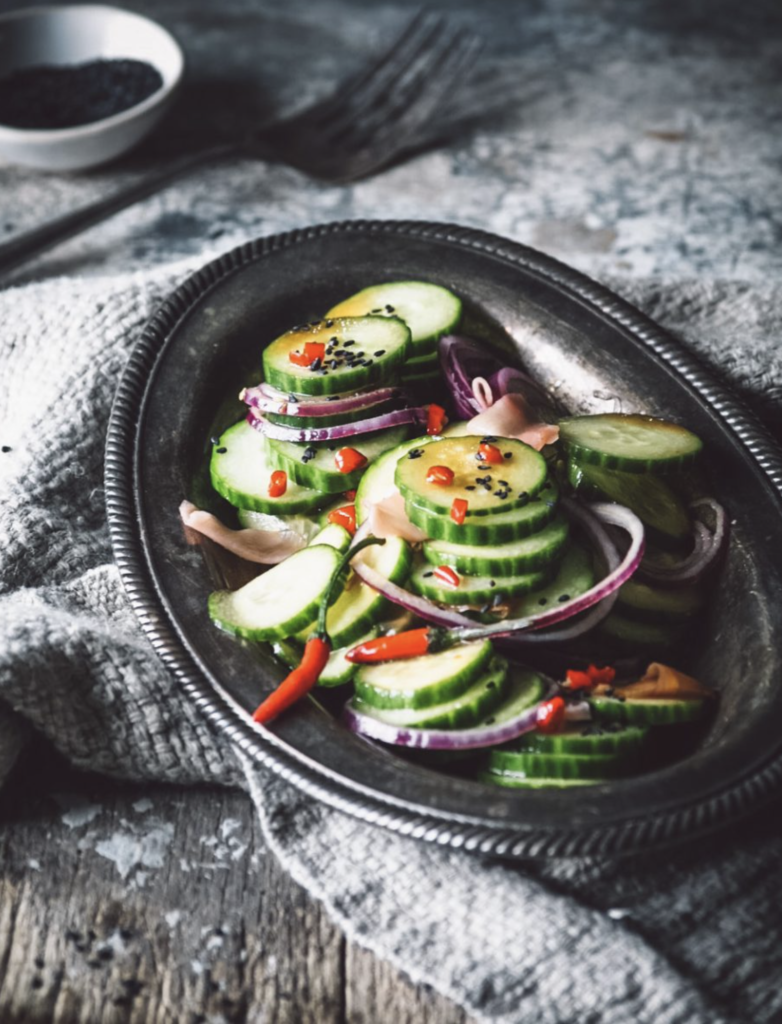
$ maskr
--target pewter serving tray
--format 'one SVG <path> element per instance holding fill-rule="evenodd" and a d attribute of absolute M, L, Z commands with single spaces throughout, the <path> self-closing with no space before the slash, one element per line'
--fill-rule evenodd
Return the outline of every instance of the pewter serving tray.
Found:
<path fill-rule="evenodd" d="M 716 830 L 778 793 L 782 774 L 782 615 L 782 458 L 779 450 L 743 407 L 665 333 L 617 296 L 548 257 L 493 236 L 453 226 L 410 222 L 344 222 L 267 238 L 245 245 L 202 268 L 168 298 L 139 339 L 117 393 L 107 446 L 106 475 L 108 515 L 116 559 L 140 623 L 180 687 L 225 736 L 257 763 L 267 766 L 319 800 L 398 832 L 443 844 L 501 856 L 608 855 L 667 844 Z M 335 301 L 375 282 L 413 278 L 441 283 L 464 297 L 471 320 L 500 343 L 516 349 L 522 362 L 573 411 L 641 411 L 679 420 L 703 437 L 714 494 L 727 505 L 733 525 L 729 556 L 691 670 L 720 689 L 719 712 L 699 749 L 680 763 L 643 776 L 575 790 L 512 791 L 437 773 L 350 734 L 314 698 L 302 702 L 266 731 L 253 725 L 249 713 L 285 672 L 269 653 L 219 632 L 207 619 L 207 594 L 218 585 L 243 583 L 245 568 L 208 545 L 187 545 L 177 511 L 183 497 L 216 509 L 205 475 L 210 435 L 240 418 L 239 388 L 258 379 L 262 346 L 295 323 L 317 317 Z"/>

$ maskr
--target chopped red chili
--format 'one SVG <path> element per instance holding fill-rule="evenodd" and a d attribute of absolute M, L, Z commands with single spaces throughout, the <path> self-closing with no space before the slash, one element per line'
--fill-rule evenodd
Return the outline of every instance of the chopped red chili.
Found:
<path fill-rule="evenodd" d="M 452 503 L 450 514 L 451 519 L 458 525 L 463 525 L 468 508 L 468 503 L 466 499 L 456 498 Z"/>
<path fill-rule="evenodd" d="M 450 485 L 453 481 L 454 477 L 454 472 L 447 466 L 433 466 L 428 470 L 426 478 L 426 483 L 436 484 L 446 486 Z"/>
<path fill-rule="evenodd" d="M 595 683 L 588 672 L 576 670 L 568 670 L 566 673 L 568 688 L 572 690 L 585 689 L 591 689 Z"/>
<path fill-rule="evenodd" d="M 323 360 L 326 347 L 324 343 L 314 342 L 308 342 L 304 344 L 303 352 L 293 351 L 289 352 L 289 360 L 296 365 L 308 367 L 317 359 Z"/>
<path fill-rule="evenodd" d="M 427 435 L 439 435 L 447 423 L 445 408 L 433 403 L 428 406 L 427 415 Z"/>
<path fill-rule="evenodd" d="M 335 463 L 339 471 L 344 474 L 349 474 L 361 468 L 366 465 L 368 461 L 366 456 L 352 448 L 342 448 L 336 454 L 335 459 Z"/>
<path fill-rule="evenodd" d="M 353 536 L 356 530 L 356 516 L 355 505 L 351 504 L 334 509 L 328 513 L 327 519 L 331 523 L 341 526 L 349 532 Z"/>
<path fill-rule="evenodd" d="M 483 461 L 488 464 L 493 465 L 501 464 L 504 461 L 502 452 L 493 444 L 484 442 L 480 444 L 478 452 Z"/>
<path fill-rule="evenodd" d="M 272 472 L 268 489 L 268 493 L 269 497 L 276 498 L 283 496 L 286 492 L 287 488 L 287 475 L 286 471 L 277 470 Z"/>
<path fill-rule="evenodd" d="M 455 589 L 460 587 L 461 579 L 451 566 L 442 565 L 435 568 L 433 574 L 436 579 L 447 586 Z"/>
<path fill-rule="evenodd" d="M 587 669 L 587 674 L 594 684 L 609 684 L 613 682 L 616 675 L 616 671 L 613 667 L 607 666 L 600 668 L 590 664 Z"/>
<path fill-rule="evenodd" d="M 564 720 L 565 708 L 565 703 L 562 697 L 557 696 L 541 704 L 537 713 L 537 730 L 546 733 L 553 733 L 559 731 Z"/>

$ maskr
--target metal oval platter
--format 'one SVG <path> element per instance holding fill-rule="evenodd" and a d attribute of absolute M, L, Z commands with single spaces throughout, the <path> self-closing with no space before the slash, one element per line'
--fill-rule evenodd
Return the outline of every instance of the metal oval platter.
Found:
<path fill-rule="evenodd" d="M 782 644 L 782 459 L 776 446 L 734 399 L 660 329 L 610 292 L 545 256 L 491 235 L 442 224 L 349 221 L 264 239 L 221 257 L 187 280 L 160 308 L 136 346 L 117 395 L 107 447 L 107 502 L 115 555 L 139 620 L 175 679 L 222 732 L 251 758 L 275 770 L 318 799 L 399 832 L 444 844 L 501 856 L 603 855 L 667 844 L 719 828 L 777 792 L 782 774 L 782 689 L 779 685 Z M 519 360 L 572 411 L 640 411 L 681 421 L 704 438 L 714 494 L 728 506 L 733 527 L 730 551 L 692 669 L 721 690 L 719 712 L 698 750 L 677 764 L 632 779 L 574 790 L 502 791 L 428 769 L 348 733 L 315 698 L 303 701 L 266 731 L 253 725 L 249 713 L 285 672 L 265 649 L 237 641 L 212 626 L 207 615 L 207 594 L 217 586 L 243 583 L 242 568 L 210 545 L 186 544 L 177 509 L 183 498 L 213 506 L 205 474 L 210 436 L 242 417 L 239 388 L 259 379 L 262 346 L 294 324 L 317 317 L 338 300 L 372 283 L 415 278 L 441 283 L 463 297 L 469 316 L 518 353 Z"/>

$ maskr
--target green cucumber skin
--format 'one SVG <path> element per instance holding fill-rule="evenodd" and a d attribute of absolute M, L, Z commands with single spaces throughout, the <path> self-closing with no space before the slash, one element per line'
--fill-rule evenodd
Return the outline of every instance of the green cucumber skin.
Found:
<path fill-rule="evenodd" d="M 446 542 L 425 542 L 422 549 L 425 560 L 434 565 L 448 565 L 459 571 L 473 576 L 504 577 L 517 576 L 545 568 L 561 559 L 569 537 L 569 522 L 563 517 L 559 517 L 547 524 L 542 530 L 519 541 L 510 542 L 507 546 L 496 545 L 493 549 L 479 547 L 478 551 L 462 545 L 452 547 Z"/>
<path fill-rule="evenodd" d="M 268 440 L 270 462 L 277 468 L 285 470 L 289 476 L 302 486 L 310 487 L 328 495 L 356 489 L 369 466 L 388 449 L 398 447 L 404 440 L 408 432 L 408 427 L 397 427 L 351 439 L 330 442 L 329 451 L 331 466 L 327 469 L 314 465 L 312 460 L 305 464 L 291 454 L 294 450 L 304 452 L 308 445 L 303 442 L 289 442 L 272 439 Z M 374 456 L 370 455 L 368 464 L 349 473 L 343 473 L 338 470 L 332 458 L 339 449 L 345 447 L 353 447 L 364 454 L 364 447 L 382 440 L 388 447 Z"/>
<path fill-rule="evenodd" d="M 513 666 L 509 672 L 509 682 L 503 702 L 493 711 L 491 719 L 484 721 L 482 725 L 498 724 L 515 719 L 526 710 L 542 700 L 546 692 L 547 687 L 542 678 L 533 671 Z"/>
<path fill-rule="evenodd" d="M 359 526 L 366 518 L 368 508 L 393 492 L 395 488 L 394 479 L 394 472 L 397 461 L 413 448 L 420 447 L 433 442 L 437 439 L 428 435 L 407 440 L 383 453 L 367 467 L 358 486 L 355 501 L 356 521 Z"/>
<path fill-rule="evenodd" d="M 561 755 L 578 754 L 591 755 L 595 754 L 610 755 L 637 752 L 650 736 L 648 726 L 628 726 L 618 729 L 599 733 L 586 731 L 584 726 L 564 730 L 559 733 L 530 732 L 513 742 L 517 750 Z M 586 727 L 594 730 L 596 723 L 591 723 Z"/>
<path fill-rule="evenodd" d="M 651 472 L 665 474 L 677 471 L 691 464 L 702 449 L 702 443 L 698 437 L 687 430 L 669 422 L 642 415 L 608 414 L 565 418 L 560 421 L 560 439 L 569 458 L 581 463 L 597 465 L 610 470 L 619 470 L 630 473 L 644 473 Z M 654 456 L 644 456 L 630 452 L 634 430 L 648 433 L 657 432 L 656 441 L 659 449 L 665 448 L 665 434 L 677 436 L 679 451 L 666 456 L 656 452 Z M 597 421 L 626 430 L 628 451 L 620 453 L 608 449 L 615 446 L 615 440 L 605 442 L 594 436 L 593 428 L 600 425 Z"/>
<path fill-rule="evenodd" d="M 387 710 L 400 709 L 421 709 L 444 703 L 458 697 L 471 687 L 483 673 L 487 671 L 494 656 L 491 642 L 486 641 L 475 649 L 475 655 L 460 671 L 447 678 L 429 685 L 410 690 L 401 691 L 379 686 L 365 678 L 369 674 L 365 668 L 361 667 L 354 680 L 356 697 L 368 707 Z M 411 664 L 411 671 L 416 667 Z M 419 660 L 411 658 L 411 662 Z"/>
<path fill-rule="evenodd" d="M 614 610 L 599 624 L 598 629 L 601 636 L 618 650 L 653 652 L 667 650 L 675 645 L 686 633 L 688 626 L 687 621 L 672 619 L 653 621 L 640 621 L 636 618 L 626 617 L 618 611 Z"/>
<path fill-rule="evenodd" d="M 521 617 L 536 614 L 547 607 L 554 606 L 562 600 L 579 597 L 594 585 L 595 579 L 591 554 L 577 542 L 572 542 L 569 546 L 563 558 L 553 568 L 553 574 L 540 586 L 530 593 L 516 598 L 511 609 L 511 617 Z"/>
<path fill-rule="evenodd" d="M 290 636 L 315 621 L 330 578 L 311 600 L 303 603 L 296 613 L 275 623 L 260 627 L 237 623 L 235 614 L 231 617 L 232 606 L 235 596 L 239 592 L 217 591 L 210 594 L 208 600 L 208 611 L 211 619 L 219 628 L 233 635 L 256 641 L 267 641 L 281 639 Z M 307 553 L 326 549 L 332 553 L 332 572 L 338 564 L 340 556 L 336 549 L 323 545 L 303 549 L 273 569 L 277 569 L 291 560 Z M 340 586 L 334 586 L 331 604 L 333 604 L 340 592 Z M 267 570 L 261 579 L 273 570 Z M 256 582 L 252 580 L 246 587 Z"/>
<path fill-rule="evenodd" d="M 511 577 L 496 577 L 485 576 L 477 577 L 461 576 L 462 581 L 467 580 L 475 583 L 468 592 L 463 585 L 453 588 L 438 584 L 435 576 L 425 577 L 423 573 L 432 571 L 429 565 L 425 563 L 413 572 L 408 582 L 409 589 L 420 595 L 438 603 L 477 606 L 502 598 L 502 604 L 507 599 L 525 595 L 534 591 L 548 583 L 556 573 L 557 565 L 552 563 L 545 567 L 531 572 Z"/>
<path fill-rule="evenodd" d="M 384 721 L 390 721 L 400 728 L 443 729 L 465 729 L 477 726 L 497 709 L 506 698 L 508 686 L 507 665 L 503 659 L 495 658 L 487 670 L 466 690 L 454 699 L 417 709 L 407 708 L 385 713 L 380 709 L 359 699 L 354 700 L 356 709 Z"/>
<path fill-rule="evenodd" d="M 567 779 L 546 777 L 528 778 L 510 773 L 500 774 L 489 771 L 483 771 L 478 774 L 478 780 L 486 784 L 517 789 L 562 789 L 577 786 L 593 786 L 611 780 L 602 778 L 588 779 Z"/>
<path fill-rule="evenodd" d="M 363 614 L 345 624 L 342 628 L 333 632 L 331 638 L 335 647 L 345 647 L 356 643 L 364 636 L 380 621 L 392 615 L 398 610 L 396 606 L 377 592 L 374 599 Z M 389 582 L 401 585 L 406 581 L 412 567 L 413 554 L 409 545 L 401 541 L 400 553 L 394 568 L 388 575 Z M 329 624 L 327 615 L 327 629 Z"/>
<path fill-rule="evenodd" d="M 650 726 L 672 725 L 695 721 L 703 717 L 707 709 L 707 703 L 705 699 L 683 700 L 621 700 L 609 697 L 593 697 L 588 699 L 596 721 L 620 722 L 627 725 Z"/>
<path fill-rule="evenodd" d="M 326 666 L 318 679 L 317 686 L 324 688 L 334 688 L 344 685 L 352 680 L 358 669 L 358 665 L 345 661 L 344 655 L 350 647 L 335 648 L 331 654 Z M 290 669 L 296 668 L 300 663 L 304 645 L 291 639 L 282 639 L 274 642 L 273 647 L 274 654 Z M 378 629 L 374 627 L 362 640 L 374 639 L 378 634 Z"/>
<path fill-rule="evenodd" d="M 490 751 L 488 763 L 489 771 L 501 776 L 508 776 L 523 778 L 558 778 L 572 780 L 588 779 L 594 780 L 620 776 L 628 774 L 634 766 L 634 757 L 614 754 L 592 754 L 588 755 L 574 754 L 544 753 L 498 749 Z"/>
<path fill-rule="evenodd" d="M 318 531 L 318 533 L 309 541 L 309 545 L 325 544 L 333 547 L 338 551 L 343 554 L 347 551 L 351 543 L 351 535 L 346 529 L 338 524 L 328 523 Z"/>
<path fill-rule="evenodd" d="M 272 471 L 278 468 L 270 457 L 266 440 L 243 419 L 223 432 L 217 444 L 213 444 L 210 462 L 210 480 L 215 491 L 236 508 L 282 516 L 315 512 L 328 501 L 328 495 L 316 489 L 309 488 L 294 480 L 300 487 L 290 489 L 281 498 L 269 498 L 260 488 L 267 487 Z M 229 469 L 232 449 L 235 444 L 247 449 L 258 470 L 254 474 L 260 485 L 258 490 L 250 491 L 247 486 L 241 487 L 235 473 Z"/>
<path fill-rule="evenodd" d="M 704 604 L 704 595 L 700 588 L 694 586 L 674 590 L 650 585 L 631 579 L 619 589 L 616 610 L 624 617 L 642 622 L 664 625 L 669 622 L 672 626 L 681 625 L 682 620 L 689 619 L 698 614 Z"/>
<path fill-rule="evenodd" d="M 460 525 L 453 521 L 450 516 L 434 513 L 411 502 L 406 502 L 406 511 L 411 521 L 427 533 L 430 539 L 446 541 L 453 544 L 476 545 L 495 545 L 521 540 L 544 528 L 556 515 L 558 494 L 552 484 L 550 490 L 544 488 L 540 495 L 521 508 L 491 516 L 467 519 Z"/>
<path fill-rule="evenodd" d="M 396 324 L 405 335 L 404 343 L 391 350 L 381 359 L 373 361 L 371 367 L 362 366 L 351 369 L 345 368 L 322 375 L 314 373 L 306 375 L 290 371 L 274 364 L 276 356 L 274 349 L 276 342 L 284 340 L 286 334 L 270 343 L 263 353 L 263 371 L 265 380 L 278 390 L 290 393 L 314 396 L 360 391 L 371 385 L 392 384 L 398 381 L 401 368 L 408 356 L 411 348 L 410 332 L 406 325 L 396 317 L 381 317 L 371 316 L 356 319 Z M 383 343 L 379 340 L 366 342 L 370 346 Z M 306 343 L 308 339 L 302 334 L 302 343 Z M 348 334 L 357 334 L 355 330 L 348 330 Z M 310 340 L 317 340 L 317 335 L 313 334 Z M 358 341 L 357 348 L 362 344 Z"/>

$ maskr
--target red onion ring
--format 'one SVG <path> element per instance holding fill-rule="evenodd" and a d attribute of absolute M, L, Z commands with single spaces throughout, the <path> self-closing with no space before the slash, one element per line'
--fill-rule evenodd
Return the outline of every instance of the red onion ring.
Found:
<path fill-rule="evenodd" d="M 247 422 L 266 436 L 282 441 L 305 442 L 327 441 L 353 437 L 404 424 L 424 425 L 427 420 L 427 407 L 414 407 L 396 410 L 374 417 L 324 428 L 301 428 L 272 424 L 263 416 L 251 408 L 247 416 Z"/>
<path fill-rule="evenodd" d="M 713 530 L 699 520 L 694 525 L 694 545 L 691 553 L 675 565 L 670 567 L 658 567 L 642 561 L 638 574 L 639 578 L 663 587 L 678 587 L 696 583 L 710 570 L 724 550 L 727 543 L 729 530 L 727 511 L 714 498 L 704 498 L 692 503 L 690 507 L 696 515 L 705 512 L 710 512 L 714 522 Z"/>
<path fill-rule="evenodd" d="M 539 702 L 526 709 L 514 719 L 494 725 L 457 730 L 406 728 L 392 725 L 357 710 L 350 699 L 342 711 L 342 722 L 353 732 L 378 741 L 403 747 L 436 750 L 465 750 L 494 746 L 509 741 L 535 729 L 538 721 L 538 711 L 542 703 L 553 695 L 553 686 L 548 694 Z"/>
<path fill-rule="evenodd" d="M 261 383 L 258 387 L 244 388 L 239 397 L 246 404 L 263 412 L 270 412 L 290 416 L 309 416 L 314 417 L 347 413 L 362 410 L 395 399 L 406 399 L 407 395 L 403 388 L 391 387 L 342 395 L 331 402 L 321 397 L 297 396 L 296 402 L 291 402 L 289 395 L 276 389 L 265 383 Z"/>
<path fill-rule="evenodd" d="M 587 592 L 560 605 L 534 615 L 489 625 L 480 625 L 461 613 L 441 608 L 436 604 L 386 580 L 382 575 L 359 559 L 353 564 L 354 571 L 366 583 L 391 601 L 431 623 L 459 630 L 464 640 L 473 637 L 503 637 L 556 624 L 589 609 L 610 597 L 634 574 L 642 558 L 644 546 L 644 529 L 639 517 L 623 506 L 607 503 L 596 503 L 583 507 L 571 499 L 562 499 L 561 505 L 595 537 L 594 525 L 589 519 L 590 512 L 602 523 L 617 526 L 629 532 L 630 542 L 627 551 L 616 566 L 599 582 Z M 608 561 L 610 540 L 601 538 L 600 545 Z M 366 522 L 355 535 L 354 542 L 367 534 L 368 530 Z M 550 641 L 548 635 L 542 634 L 539 642 L 557 642 L 563 638 L 556 635 Z"/>

